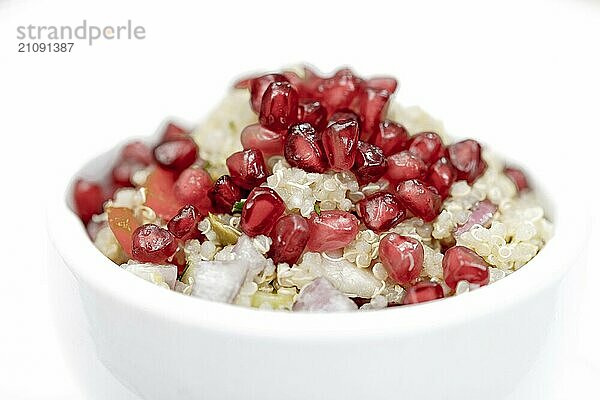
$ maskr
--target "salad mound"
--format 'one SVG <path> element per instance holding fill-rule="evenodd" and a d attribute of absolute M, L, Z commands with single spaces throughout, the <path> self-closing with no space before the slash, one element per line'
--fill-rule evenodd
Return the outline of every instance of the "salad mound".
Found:
<path fill-rule="evenodd" d="M 172 121 L 164 126 L 158 143 L 131 142 L 121 149 L 120 157 L 102 182 L 79 179 L 74 184 L 74 207 L 97 248 L 120 267 L 161 287 L 204 299 L 264 309 L 299 311 L 331 311 L 370 310 L 419 303 L 461 294 L 488 285 L 519 269 L 536 255 L 552 235 L 552 226 L 522 170 L 505 164 L 474 139 L 451 142 L 440 123 L 416 107 L 405 108 L 391 101 L 399 83 L 392 77 L 360 77 L 346 67 L 326 77 L 307 67 L 246 78 L 238 81 L 219 107 L 199 126 L 190 130 Z"/>

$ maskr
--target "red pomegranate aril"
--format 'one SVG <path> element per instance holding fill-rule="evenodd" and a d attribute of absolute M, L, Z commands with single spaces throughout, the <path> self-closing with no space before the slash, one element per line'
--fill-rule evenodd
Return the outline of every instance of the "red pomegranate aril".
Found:
<path fill-rule="evenodd" d="M 396 79 L 392 77 L 376 77 L 368 79 L 365 83 L 365 86 L 373 89 L 380 90 L 386 90 L 390 94 L 394 93 L 397 87 L 398 83 Z"/>
<path fill-rule="evenodd" d="M 359 140 L 358 142 L 353 171 L 359 183 L 364 184 L 378 181 L 385 173 L 387 169 L 387 161 L 381 148 L 375 145 L 365 142 Z"/>
<path fill-rule="evenodd" d="M 153 162 L 152 151 L 146 144 L 140 141 L 133 141 L 124 146 L 121 152 L 121 159 L 125 161 L 145 165 L 143 166 L 149 165 Z"/>
<path fill-rule="evenodd" d="M 385 176 L 390 182 L 395 183 L 402 181 L 413 179 L 420 179 L 424 178 L 427 172 L 427 167 L 423 161 L 418 157 L 407 151 L 402 151 L 392 155 L 387 158 L 388 168 Z"/>
<path fill-rule="evenodd" d="M 449 145 L 447 149 L 448 158 L 457 171 L 457 180 L 465 180 L 470 184 L 474 182 L 485 170 L 486 164 L 481 158 L 481 146 L 477 141 L 470 139 Z"/>
<path fill-rule="evenodd" d="M 231 213 L 235 203 L 241 200 L 242 196 L 242 190 L 234 183 L 232 178 L 228 175 L 223 175 L 216 180 L 213 187 L 212 192 L 213 205 L 216 212 L 221 213 Z"/>
<path fill-rule="evenodd" d="M 421 303 L 443 298 L 445 294 L 441 285 L 437 283 L 429 281 L 422 281 L 406 289 L 406 293 L 401 304 L 405 305 Z"/>
<path fill-rule="evenodd" d="M 178 139 L 180 140 L 167 141 L 154 148 L 154 158 L 159 165 L 163 168 L 177 172 L 181 171 L 193 164 L 197 160 L 198 150 L 196 144 L 190 139 Z"/>
<path fill-rule="evenodd" d="M 441 198 L 434 188 L 429 187 L 420 181 L 416 180 L 407 180 L 409 181 L 400 182 L 397 187 L 396 194 L 400 201 L 416 216 L 427 222 L 433 221 L 438 215 L 441 204 Z"/>
<path fill-rule="evenodd" d="M 268 74 L 250 80 L 249 85 L 250 89 L 251 101 L 251 106 L 253 110 L 257 113 L 261 112 L 260 111 L 262 99 L 265 92 L 271 83 L 276 82 L 288 82 L 288 79 L 284 75 L 278 74 Z"/>
<path fill-rule="evenodd" d="M 385 120 L 381 122 L 380 121 L 378 129 L 372 138 L 373 143 L 381 148 L 386 156 L 392 155 L 408 148 L 409 136 L 408 132 L 404 126 L 395 122 L 389 120 Z"/>
<path fill-rule="evenodd" d="M 291 214 L 278 219 L 270 234 L 272 241 L 269 254 L 275 264 L 282 263 L 287 263 L 292 266 L 298 259 L 305 249 L 309 236 L 309 228 L 307 220 L 298 214 Z"/>
<path fill-rule="evenodd" d="M 277 132 L 285 132 L 292 124 L 296 123 L 298 115 L 298 107 L 299 99 L 297 91 L 293 88 L 291 84 L 287 82 L 272 82 L 268 87 L 265 92 L 262 99 L 259 117 L 259 121 L 262 126 Z"/>
<path fill-rule="evenodd" d="M 161 143 L 175 140 L 184 139 L 188 139 L 189 132 L 185 129 L 174 123 L 170 122 L 165 128 L 161 139 Z"/>
<path fill-rule="evenodd" d="M 518 191 L 521 192 L 529 189 L 530 187 L 527 179 L 523 171 L 517 168 L 510 167 L 506 167 L 504 170 L 505 175 L 507 175 L 515 185 Z"/>
<path fill-rule="evenodd" d="M 434 187 L 444 200 L 448 195 L 451 187 L 456 180 L 457 176 L 456 171 L 450 162 L 446 157 L 442 157 L 431 166 L 428 177 L 428 182 Z"/>
<path fill-rule="evenodd" d="M 209 193 L 214 185 L 210 176 L 205 170 L 198 168 L 188 168 L 182 172 L 175 182 L 173 188 L 173 193 L 179 204 L 192 205 L 196 208 L 198 213 L 206 216 L 211 209 L 211 202 Z"/>
<path fill-rule="evenodd" d="M 432 164 L 444 155 L 444 146 L 440 136 L 433 132 L 421 132 L 411 138 L 408 149 L 411 153 L 422 159 L 429 167 Z"/>
<path fill-rule="evenodd" d="M 444 279 L 447 285 L 453 290 L 455 290 L 458 282 L 463 280 L 475 285 L 483 286 L 489 284 L 489 266 L 482 257 L 468 248 L 461 246 L 454 246 L 447 250 L 444 254 L 442 265 L 444 275 Z"/>
<path fill-rule="evenodd" d="M 309 67 L 305 65 L 303 66 L 304 74 L 304 78 L 300 90 L 302 93 L 302 97 L 320 98 L 320 95 L 318 91 L 319 87 L 326 79 L 319 75 L 316 71 Z"/>
<path fill-rule="evenodd" d="M 380 241 L 379 248 L 379 257 L 390 278 L 400 285 L 408 285 L 415 281 L 419 276 L 423 268 L 424 250 L 422 244 L 417 240 L 411 237 L 403 236 L 396 233 L 389 233 Z"/>
<path fill-rule="evenodd" d="M 176 238 L 181 239 L 197 231 L 197 224 L 199 221 L 199 215 L 195 207 L 192 204 L 184 206 L 168 223 L 167 226 L 168 229 Z"/>
<path fill-rule="evenodd" d="M 360 127 L 360 116 L 356 113 L 353 111 L 349 109 L 342 109 L 336 111 L 330 116 L 329 120 L 329 124 L 345 120 L 355 120 L 359 125 L 359 129 Z"/>
<path fill-rule="evenodd" d="M 357 148 L 357 144 L 359 132 L 357 122 L 353 120 L 344 120 L 332 124 L 322 133 L 322 141 L 324 150 L 329 162 L 330 167 L 335 171 L 343 171 L 350 170 L 354 164 Z"/>
<path fill-rule="evenodd" d="M 165 229 L 153 224 L 146 224 L 139 227 L 133 232 L 132 239 L 133 243 L 132 248 L 132 257 L 136 260 L 141 262 L 158 263 L 162 263 L 175 254 L 178 247 L 177 241 L 172 233 Z"/>
<path fill-rule="evenodd" d="M 404 207 L 397 198 L 393 194 L 385 192 L 379 192 L 368 196 L 358 203 L 358 212 L 361 220 L 366 227 L 378 233 L 388 230 L 404 219 L 406 215 L 406 211 Z"/>
<path fill-rule="evenodd" d="M 241 142 L 244 149 L 255 148 L 261 151 L 265 159 L 274 155 L 283 155 L 283 147 L 285 138 L 282 134 L 275 132 L 263 127 L 259 124 L 254 124 L 246 127 L 242 130 L 241 137 Z"/>
<path fill-rule="evenodd" d="M 273 189 L 266 187 L 256 187 L 250 193 L 242 208 L 241 219 L 241 228 L 246 235 L 250 236 L 265 235 L 269 234 L 276 222 L 285 211 L 286 207 L 282 199 Z"/>
<path fill-rule="evenodd" d="M 103 204 L 106 199 L 103 188 L 98 184 L 81 179 L 79 179 L 74 186 L 74 194 L 73 194 L 75 210 L 77 214 L 84 223 L 87 224 L 93 215 L 102 213 L 103 209 Z"/>
<path fill-rule="evenodd" d="M 355 239 L 359 229 L 359 221 L 354 215 L 348 212 L 339 210 L 328 210 L 326 211 L 321 211 L 320 216 L 313 212 L 308 220 L 310 236 L 306 246 L 309 251 L 316 252 L 321 252 L 334 250 L 342 248 L 346 246 Z"/>
<path fill-rule="evenodd" d="M 254 148 L 250 148 L 232 154 L 227 158 L 226 163 L 227 166 L 234 183 L 238 186 L 249 190 L 265 182 L 267 177 L 267 169 L 264 158 L 260 150 Z"/>
<path fill-rule="evenodd" d="M 301 123 L 308 123 L 312 125 L 317 131 L 321 131 L 326 128 L 327 124 L 327 118 L 328 112 L 326 108 L 318 101 L 314 100 L 302 100 L 299 105 L 298 112 L 298 121 Z"/>
<path fill-rule="evenodd" d="M 284 150 L 284 154 L 287 161 L 291 166 L 299 168 L 309 172 L 316 172 L 321 173 L 325 171 L 327 167 L 327 160 L 325 156 L 322 143 L 313 127 L 306 122 L 301 124 L 293 125 L 288 132 L 285 143 Z"/>
<path fill-rule="evenodd" d="M 144 167 L 143 165 L 135 162 L 131 162 L 126 160 L 119 160 L 116 164 L 111 170 L 111 174 L 112 182 L 118 187 L 130 187 L 134 185 L 131 182 L 131 178 L 134 173 Z"/>
<path fill-rule="evenodd" d="M 341 69 L 332 77 L 322 81 L 317 88 L 318 95 L 327 109 L 334 110 L 349 107 L 353 100 L 358 95 L 362 82 L 362 80 L 354 75 L 350 69 Z"/>
<path fill-rule="evenodd" d="M 387 90 L 376 89 L 367 87 L 360 95 L 361 136 L 361 140 L 366 141 L 370 141 L 370 139 L 377 131 L 380 123 L 387 107 L 390 94 Z"/>

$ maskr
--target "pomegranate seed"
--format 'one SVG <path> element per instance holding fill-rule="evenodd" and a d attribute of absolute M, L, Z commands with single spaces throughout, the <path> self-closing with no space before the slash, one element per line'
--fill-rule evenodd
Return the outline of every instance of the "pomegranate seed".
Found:
<path fill-rule="evenodd" d="M 291 166 L 303 169 L 308 172 L 317 172 L 321 173 L 326 170 L 327 164 L 322 143 L 313 127 L 307 123 L 303 123 L 292 126 L 289 131 L 286 140 L 284 148 L 284 154 L 287 161 Z"/>
<path fill-rule="evenodd" d="M 386 156 L 400 152 L 408 147 L 409 137 L 408 132 L 404 126 L 395 122 L 389 120 L 385 120 L 379 123 L 379 127 L 372 139 L 373 143 L 381 148 Z"/>
<path fill-rule="evenodd" d="M 93 215 L 102 213 L 103 209 L 103 204 L 106 199 L 102 187 L 94 183 L 80 179 L 76 181 L 74 188 L 74 205 L 76 213 L 85 224 L 88 223 Z"/>
<path fill-rule="evenodd" d="M 173 193 L 179 204 L 189 205 L 193 205 L 201 215 L 207 215 L 211 208 L 211 201 L 209 195 L 213 185 L 210 175 L 205 170 L 198 168 L 188 168 L 182 172 L 175 182 L 173 188 Z"/>
<path fill-rule="evenodd" d="M 358 211 L 361 219 L 366 227 L 378 233 L 388 230 L 406 217 L 406 211 L 394 194 L 383 192 L 379 192 L 371 195 L 362 200 L 358 204 Z"/>
<path fill-rule="evenodd" d="M 422 132 L 411 138 L 408 150 L 413 154 L 420 158 L 429 166 L 439 159 L 444 153 L 444 146 L 442 140 L 436 133 L 430 132 Z"/>
<path fill-rule="evenodd" d="M 298 214 L 291 214 L 278 219 L 270 235 L 272 242 L 269 254 L 275 264 L 282 263 L 287 263 L 292 266 L 298 259 L 305 249 L 309 236 L 309 228 L 307 220 Z"/>
<path fill-rule="evenodd" d="M 197 227 L 200 217 L 196 209 L 193 205 L 186 205 L 168 222 L 167 227 L 168 229 L 176 238 L 181 239 L 194 233 L 197 232 Z"/>
<path fill-rule="evenodd" d="M 178 172 L 183 170 L 193 164 L 196 160 L 198 153 L 197 145 L 190 139 L 180 139 L 178 140 L 168 141 L 161 144 L 154 149 L 154 157 L 157 163 L 164 168 L 167 169 Z"/>
<path fill-rule="evenodd" d="M 451 187 L 456 180 L 457 176 L 456 171 L 450 162 L 446 157 L 442 157 L 432 165 L 429 171 L 428 181 L 437 191 L 444 200 L 448 195 Z"/>
<path fill-rule="evenodd" d="M 130 187 L 134 185 L 131 182 L 131 178 L 134 173 L 139 170 L 145 167 L 141 164 L 124 160 L 120 160 L 112 169 L 111 174 L 112 182 L 118 187 Z"/>
<path fill-rule="evenodd" d="M 369 141 L 373 134 L 375 134 L 378 129 L 380 121 L 385 113 L 390 94 L 387 90 L 376 89 L 367 87 L 360 95 L 361 134 L 361 140 L 365 141 Z"/>
<path fill-rule="evenodd" d="M 334 123 L 339 121 L 348 120 L 354 120 L 358 123 L 360 128 L 360 116 L 351 110 L 347 109 L 343 109 L 337 111 L 330 116 L 329 120 L 329 124 Z"/>
<path fill-rule="evenodd" d="M 438 214 L 441 204 L 441 198 L 434 188 L 427 187 L 421 182 L 417 180 L 409 180 L 400 183 L 397 187 L 397 191 L 396 193 L 401 202 L 416 216 L 427 222 L 434 220 Z"/>
<path fill-rule="evenodd" d="M 298 111 L 298 94 L 289 82 L 274 82 L 269 85 L 264 94 L 262 100 L 259 117 L 260 124 L 264 127 L 277 132 L 285 132 L 290 126 L 296 122 Z"/>
<path fill-rule="evenodd" d="M 413 304 L 426 302 L 442 298 L 444 297 L 443 289 L 441 285 L 437 283 L 428 281 L 422 281 L 408 288 L 402 302 L 403 305 Z"/>
<path fill-rule="evenodd" d="M 250 82 L 251 106 L 256 113 L 260 113 L 262 99 L 265 92 L 271 83 L 276 82 L 289 82 L 287 78 L 283 75 L 279 74 L 268 74 L 252 79 Z"/>
<path fill-rule="evenodd" d="M 328 113 L 326 108 L 318 101 L 308 100 L 302 100 L 299 105 L 298 112 L 298 121 L 301 123 L 310 123 L 317 131 L 321 131 L 326 128 L 327 124 L 327 117 Z"/>
<path fill-rule="evenodd" d="M 276 222 L 286 209 L 284 202 L 280 197 L 273 189 L 266 187 L 256 187 L 250 193 L 242 208 L 241 219 L 241 227 L 244 233 L 251 237 L 263 234 L 264 235 L 269 234 Z"/>
<path fill-rule="evenodd" d="M 183 139 L 187 139 L 189 134 L 187 130 L 171 122 L 167 124 L 164 131 L 161 139 L 161 143 L 164 142 Z"/>
<path fill-rule="evenodd" d="M 144 165 L 144 166 L 149 165 L 153 162 L 152 153 L 151 149 L 144 143 L 140 141 L 134 141 L 129 143 L 122 149 L 121 154 L 121 159 L 127 161 Z"/>
<path fill-rule="evenodd" d="M 504 173 L 512 180 L 516 187 L 519 192 L 527 190 L 530 188 L 528 181 L 525 175 L 522 170 L 515 168 L 509 167 L 504 168 Z"/>
<path fill-rule="evenodd" d="M 326 211 L 321 211 L 320 216 L 313 212 L 308 220 L 310 236 L 307 245 L 307 249 L 314 252 L 321 252 L 339 249 L 344 247 L 354 240 L 358 232 L 359 221 L 354 215 L 348 212 L 339 210 L 330 210 Z"/>
<path fill-rule="evenodd" d="M 267 168 L 262 154 L 258 149 L 250 148 L 232 154 L 227 158 L 226 163 L 227 166 L 234 183 L 238 186 L 246 189 L 250 189 L 261 184 L 266 181 L 267 173 Z"/>
<path fill-rule="evenodd" d="M 469 139 L 448 146 L 447 153 L 450 161 L 457 171 L 457 179 L 461 180 L 465 180 L 470 184 L 474 182 L 478 177 L 482 175 L 486 168 L 486 164 L 481 158 L 481 146 L 477 141 Z"/>
<path fill-rule="evenodd" d="M 153 224 L 146 224 L 139 227 L 133 232 L 132 239 L 133 243 L 132 250 L 132 255 L 135 260 L 142 262 L 159 263 L 163 263 L 170 257 L 174 255 L 178 248 L 178 244 L 173 234 L 165 229 Z"/>
<path fill-rule="evenodd" d="M 253 124 L 244 128 L 241 134 L 241 142 L 244 149 L 255 148 L 261 151 L 265 159 L 275 155 L 279 155 L 283 154 L 283 146 L 285 137 L 279 133 L 270 130 L 263 127 L 258 124 Z"/>
<path fill-rule="evenodd" d="M 395 183 L 402 181 L 413 179 L 420 179 L 426 176 L 427 171 L 427 167 L 423 161 L 418 157 L 407 151 L 403 151 L 392 155 L 387 158 L 388 166 L 386 177 L 390 182 Z"/>
<path fill-rule="evenodd" d="M 489 284 L 489 265 L 475 252 L 463 246 L 453 246 L 444 253 L 442 264 L 444 275 L 444 279 L 446 283 L 451 289 L 455 290 L 459 281 L 464 280 L 480 286 Z"/>
<path fill-rule="evenodd" d="M 341 171 L 350 170 L 354 163 L 357 148 L 358 134 L 358 123 L 353 120 L 346 120 L 333 123 L 322 133 L 322 143 L 331 168 L 336 171 Z"/>
<path fill-rule="evenodd" d="M 224 175 L 218 178 L 214 184 L 212 192 L 213 204 L 216 212 L 221 213 L 231 213 L 234 205 L 237 202 L 242 199 L 242 191 L 238 186 L 233 183 L 233 179 L 228 175 Z"/>
<path fill-rule="evenodd" d="M 387 169 L 387 164 L 386 159 L 381 148 L 375 145 L 358 140 L 358 144 L 353 171 L 360 184 L 365 184 L 378 181 L 385 173 Z"/>
<path fill-rule="evenodd" d="M 359 92 L 362 83 L 361 79 L 356 77 L 350 69 L 341 69 L 332 77 L 321 81 L 317 88 L 318 96 L 328 110 L 335 110 L 348 107 Z"/>
<path fill-rule="evenodd" d="M 392 77 L 374 77 L 376 78 L 371 78 L 366 81 L 365 86 L 373 89 L 380 90 L 386 90 L 390 94 L 394 93 L 397 87 L 398 83 L 396 79 Z"/>
<path fill-rule="evenodd" d="M 325 78 L 321 77 L 318 73 L 309 67 L 305 65 L 303 68 L 304 72 L 304 78 L 301 90 L 303 94 L 303 97 L 309 97 L 316 98 L 320 96 L 318 92 L 319 86 L 324 82 Z"/>
<path fill-rule="evenodd" d="M 419 277 L 423 266 L 424 252 L 422 244 L 417 240 L 413 238 L 404 236 L 394 233 L 389 233 L 380 241 L 379 248 L 379 257 L 390 278 L 400 285 L 406 285 L 410 284 Z"/>

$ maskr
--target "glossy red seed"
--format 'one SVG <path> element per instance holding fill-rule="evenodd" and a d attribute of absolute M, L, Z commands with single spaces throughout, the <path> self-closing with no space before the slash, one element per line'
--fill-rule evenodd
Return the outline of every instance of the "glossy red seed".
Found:
<path fill-rule="evenodd" d="M 207 215 L 211 208 L 211 202 L 209 194 L 213 186 L 213 183 L 210 176 L 205 170 L 198 168 L 188 168 L 182 172 L 175 182 L 173 188 L 173 193 L 179 204 L 189 205 L 193 205 L 201 215 Z"/>
<path fill-rule="evenodd" d="M 268 174 L 266 165 L 262 154 L 258 149 L 250 148 L 232 154 L 227 158 L 226 163 L 227 166 L 234 183 L 238 186 L 246 189 L 250 189 L 261 184 L 266 181 L 267 174 Z"/>
<path fill-rule="evenodd" d="M 197 160 L 198 150 L 196 144 L 190 139 L 180 139 L 178 140 L 169 141 L 159 144 L 154 150 L 154 159 L 163 168 L 177 172 L 181 171 L 193 164 Z"/>
<path fill-rule="evenodd" d="M 527 190 L 530 188 L 528 181 L 525 175 L 522 170 L 515 168 L 509 167 L 504 168 L 504 172 L 512 181 L 515 185 L 519 192 Z"/>
<path fill-rule="evenodd" d="M 406 215 L 406 210 L 394 194 L 384 192 L 379 192 L 368 196 L 359 202 L 357 206 L 360 218 L 366 227 L 378 233 L 388 230 L 404 219 Z"/>
<path fill-rule="evenodd" d="M 475 252 L 463 246 L 455 246 L 445 251 L 442 262 L 442 266 L 444 274 L 444 279 L 446 283 L 451 289 L 455 290 L 459 281 L 463 280 L 481 286 L 489 284 L 489 265 Z"/>
<path fill-rule="evenodd" d="M 416 216 L 427 222 L 434 220 L 438 215 L 441 204 L 441 198 L 434 188 L 429 187 L 417 180 L 407 180 L 409 181 L 400 182 L 397 187 L 396 194 L 402 203 Z"/>
<path fill-rule="evenodd" d="M 385 90 L 390 94 L 394 93 L 397 87 L 398 83 L 396 79 L 392 77 L 376 77 L 368 79 L 365 83 L 365 86 L 368 87 L 379 90 Z"/>
<path fill-rule="evenodd" d="M 317 133 L 311 125 L 307 123 L 302 123 L 291 127 L 286 138 L 284 149 L 284 154 L 287 161 L 291 166 L 299 168 L 309 172 L 317 172 L 321 173 L 325 171 L 327 167 L 327 162 L 322 143 Z"/>
<path fill-rule="evenodd" d="M 186 205 L 168 222 L 167 227 L 168 229 L 176 238 L 181 239 L 197 232 L 197 225 L 200 219 L 198 212 L 193 205 Z"/>
<path fill-rule="evenodd" d="M 319 98 L 320 94 L 318 91 L 320 85 L 324 82 L 325 78 L 321 76 L 314 70 L 308 66 L 304 65 L 303 67 L 304 73 L 304 79 L 302 83 L 301 91 L 303 96 L 301 97 Z"/>
<path fill-rule="evenodd" d="M 348 212 L 339 210 L 322 211 L 319 216 L 313 212 L 308 220 L 310 235 L 307 244 L 307 250 L 314 252 L 321 252 L 339 249 L 344 247 L 354 240 L 358 232 L 359 226 L 359 221 L 354 215 Z"/>
<path fill-rule="evenodd" d="M 245 234 L 252 237 L 259 235 L 268 235 L 277 221 L 285 211 L 286 207 L 282 199 L 273 189 L 266 187 L 256 187 L 250 193 L 242 208 L 241 219 L 241 228 Z"/>
<path fill-rule="evenodd" d="M 427 172 L 427 167 L 423 161 L 418 157 L 407 151 L 402 151 L 392 155 L 387 158 L 388 168 L 385 176 L 390 182 L 395 183 L 402 181 L 413 179 L 420 179 L 424 178 Z"/>
<path fill-rule="evenodd" d="M 298 119 L 299 123 L 308 123 L 312 125 L 317 131 L 321 131 L 326 128 L 327 124 L 327 118 L 328 112 L 326 108 L 318 101 L 314 100 L 303 100 L 299 102 L 298 115 Z"/>
<path fill-rule="evenodd" d="M 360 99 L 361 132 L 360 138 L 364 141 L 370 141 L 371 137 L 377 132 L 380 123 L 386 111 L 390 94 L 387 90 L 368 88 L 361 92 Z"/>
<path fill-rule="evenodd" d="M 352 103 L 353 99 L 357 96 L 361 87 L 362 80 L 354 75 L 354 73 L 349 69 L 341 69 L 332 77 L 321 81 L 317 88 L 318 96 L 328 110 L 336 110 L 348 107 Z"/>
<path fill-rule="evenodd" d="M 292 266 L 298 259 L 305 249 L 309 236 L 309 228 L 308 223 L 305 218 L 297 214 L 289 214 L 278 219 L 270 235 L 272 242 L 270 249 L 269 256 L 275 264 L 282 263 L 287 263 Z"/>
<path fill-rule="evenodd" d="M 433 132 L 421 132 L 411 138 L 408 150 L 413 154 L 420 158 L 429 166 L 439 159 L 444 153 L 444 146 L 440 136 Z"/>
<path fill-rule="evenodd" d="M 288 79 L 284 75 L 280 74 L 268 74 L 250 80 L 249 87 L 250 85 L 251 104 L 252 110 L 259 114 L 261 107 L 261 103 L 265 92 L 271 83 L 276 82 L 288 82 Z"/>
<path fill-rule="evenodd" d="M 165 229 L 153 224 L 146 224 L 139 227 L 133 232 L 132 239 L 132 255 L 134 259 L 141 262 L 158 263 L 162 263 L 175 254 L 178 248 L 178 244 L 173 234 Z"/>
<path fill-rule="evenodd" d="M 365 184 L 378 181 L 385 173 L 387 169 L 387 162 L 382 150 L 377 146 L 360 140 L 358 143 L 353 171 L 360 184 Z"/>
<path fill-rule="evenodd" d="M 428 281 L 422 281 L 406 289 L 406 293 L 401 304 L 405 305 L 412 304 L 421 303 L 443 298 L 445 294 L 441 285 L 437 283 Z"/>
<path fill-rule="evenodd" d="M 103 204 L 106 199 L 104 192 L 101 186 L 95 183 L 80 179 L 76 181 L 74 187 L 73 198 L 75 211 L 82 221 L 86 224 L 90 221 L 91 217 L 96 214 L 101 214 L 103 210 Z"/>
<path fill-rule="evenodd" d="M 241 137 L 241 142 L 244 149 L 255 148 L 261 151 L 265 159 L 266 159 L 274 155 L 283 155 L 283 148 L 285 137 L 281 134 L 265 128 L 258 124 L 254 124 L 246 127 L 242 130 Z"/>
<path fill-rule="evenodd" d="M 149 165 L 153 162 L 152 151 L 146 144 L 140 141 L 133 141 L 124 146 L 121 152 L 121 159 L 127 161 L 144 165 Z"/>
<path fill-rule="evenodd" d="M 456 180 L 457 176 L 456 171 L 450 162 L 446 157 L 442 157 L 432 165 L 429 171 L 427 180 L 437 191 L 444 200 L 448 195 L 451 187 Z"/>
<path fill-rule="evenodd" d="M 389 120 L 385 120 L 380 122 L 377 130 L 372 138 L 372 142 L 381 148 L 386 156 L 392 155 L 408 148 L 409 136 L 408 132 L 404 126 L 395 122 Z"/>
<path fill-rule="evenodd" d="M 333 113 L 329 119 L 329 124 L 345 120 L 355 120 L 359 125 L 359 129 L 360 127 L 360 118 L 358 114 L 349 109 L 341 109 Z"/>
<path fill-rule="evenodd" d="M 269 85 L 264 94 L 262 100 L 259 117 L 260 124 L 266 128 L 278 132 L 284 132 L 297 121 L 299 97 L 295 89 L 287 82 L 274 82 Z"/>
<path fill-rule="evenodd" d="M 448 146 L 447 150 L 448 158 L 457 171 L 457 180 L 467 180 L 471 185 L 485 170 L 486 166 L 485 162 L 481 159 L 481 146 L 477 141 L 469 139 Z"/>
<path fill-rule="evenodd" d="M 322 137 L 323 147 L 331 168 L 335 171 L 343 171 L 350 170 L 354 163 L 357 150 L 357 146 L 359 131 L 357 122 L 353 120 L 343 120 L 332 124 L 323 132 Z"/>
<path fill-rule="evenodd" d="M 424 251 L 422 244 L 417 240 L 411 237 L 404 236 L 394 233 L 389 233 L 380 241 L 379 248 L 379 257 L 390 278 L 400 285 L 408 285 L 418 278 L 423 267 Z"/>
<path fill-rule="evenodd" d="M 164 142 L 188 138 L 189 132 L 182 127 L 174 123 L 170 122 L 165 128 L 160 142 Z"/>
<path fill-rule="evenodd" d="M 242 196 L 242 191 L 238 186 L 234 184 L 232 178 L 228 175 L 223 175 L 215 181 L 212 191 L 213 205 L 216 212 L 221 213 L 231 213 L 235 203 L 241 200 Z"/>

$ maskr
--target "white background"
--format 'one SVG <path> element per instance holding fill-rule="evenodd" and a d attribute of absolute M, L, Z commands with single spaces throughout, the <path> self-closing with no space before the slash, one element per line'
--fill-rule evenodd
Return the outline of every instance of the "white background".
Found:
<path fill-rule="evenodd" d="M 363 74 L 384 73 L 396 75 L 402 83 L 396 99 L 406 104 L 419 104 L 445 122 L 454 135 L 478 137 L 514 159 L 548 174 L 547 181 L 573 193 L 573 206 L 581 211 L 581 240 L 600 241 L 597 230 L 588 235 L 584 227 L 587 222 L 595 229 L 599 222 L 598 149 L 600 102 L 600 3 L 589 0 L 475 2 L 455 1 L 384 2 L 374 1 L 333 3 L 305 0 L 291 3 L 218 1 L 193 6 L 179 1 L 0 1 L 0 204 L 2 261 L 0 267 L 0 399 L 56 399 L 79 398 L 56 342 L 46 292 L 44 206 L 46 192 L 56 177 L 72 173 L 88 158 L 126 136 L 151 134 L 160 121 L 171 114 L 195 122 L 219 100 L 232 80 L 239 74 L 308 60 L 325 72 L 347 63 Z M 587 275 L 588 291 L 583 298 L 578 325 L 573 325 L 569 361 L 570 380 L 565 382 L 565 393 L 575 398 L 598 398 L 587 390 L 591 381 L 600 377 L 600 302 L 597 288 L 600 277 L 595 261 L 596 246 L 592 243 Z M 141 41 L 98 41 L 92 46 L 77 41 L 71 54 L 17 54 L 16 26 L 21 25 L 79 25 L 84 18 L 94 25 L 121 25 L 131 19 L 134 25 L 144 25 L 148 37 Z"/>

